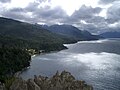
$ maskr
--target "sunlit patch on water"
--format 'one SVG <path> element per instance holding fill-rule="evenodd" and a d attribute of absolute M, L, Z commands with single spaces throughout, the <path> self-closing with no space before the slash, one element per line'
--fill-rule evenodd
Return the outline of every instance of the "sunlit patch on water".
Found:
<path fill-rule="evenodd" d="M 60 62 L 63 63 L 64 61 L 64 65 L 77 66 L 81 65 L 81 63 L 86 65 L 87 66 L 91 69 L 107 69 L 114 68 L 111 66 L 116 66 L 116 67 L 120 65 L 120 60 L 119 62 L 120 56 L 120 55 L 116 54 L 103 52 L 102 53 L 98 53 L 90 52 L 92 53 L 78 54 L 72 54 L 66 55 L 68 56 L 64 59 L 65 60 Z"/>
<path fill-rule="evenodd" d="M 89 41 L 81 41 L 77 43 L 101 43 L 109 41 L 109 39 L 103 39 L 99 40 Z"/>
<path fill-rule="evenodd" d="M 66 70 L 71 72 L 77 79 L 84 80 L 89 84 L 93 85 L 94 89 L 95 90 L 120 90 L 120 39 L 114 39 L 110 40 L 106 39 L 105 40 L 87 41 L 82 41 L 75 44 L 64 44 L 70 49 L 59 51 L 61 52 L 55 52 L 47 54 L 40 55 L 33 57 L 32 58 L 30 69 L 27 70 L 22 73 L 21 76 L 22 77 L 25 79 L 31 78 L 35 76 L 33 75 L 37 75 L 52 76 L 57 70 L 61 71 Z"/>
<path fill-rule="evenodd" d="M 100 40 L 88 41 L 81 41 L 77 42 L 78 44 L 81 43 L 101 43 L 109 41 L 109 39 L 102 39 Z M 64 46 L 69 47 L 67 46 L 75 45 L 73 44 L 64 44 Z"/>

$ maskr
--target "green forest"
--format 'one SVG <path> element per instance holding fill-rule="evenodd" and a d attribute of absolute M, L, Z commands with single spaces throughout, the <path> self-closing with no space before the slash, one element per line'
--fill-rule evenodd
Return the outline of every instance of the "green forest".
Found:
<path fill-rule="evenodd" d="M 73 43 L 74 43 L 78 41 L 77 39 L 71 38 L 64 35 L 58 34 L 57 34 L 46 29 L 41 27 L 41 26 L 34 24 L 32 24 L 11 19 L 2 17 L 0 17 L 0 82 L 6 83 L 6 80 L 9 81 L 9 78 L 13 77 L 16 72 L 20 71 L 25 68 L 29 66 L 30 65 L 31 55 L 36 54 L 43 50 L 44 52 L 57 51 L 62 50 L 67 48 L 62 44 Z"/>
<path fill-rule="evenodd" d="M 18 21 L 11 19 L 0 17 L 0 82 L 6 83 L 7 82 L 13 77 L 16 72 L 20 71 L 25 68 L 29 66 L 30 65 L 31 55 L 34 54 L 38 54 L 40 50 L 44 50 L 44 52 L 56 51 L 64 49 L 67 47 L 63 46 L 63 43 L 67 43 L 76 42 L 75 40 L 71 39 L 68 38 L 63 36 L 57 35 L 56 34 L 51 32 L 36 25 L 23 22 Z M 34 53 L 29 50 L 33 50 L 36 52 Z"/>
<path fill-rule="evenodd" d="M 14 76 L 14 74 L 18 71 L 20 71 L 24 68 L 29 66 L 30 64 L 31 57 L 27 51 L 26 50 L 11 48 L 5 48 L 4 45 L 1 49 L 0 47 L 0 81 L 2 82 L 6 82 L 4 81 L 10 77 Z"/>

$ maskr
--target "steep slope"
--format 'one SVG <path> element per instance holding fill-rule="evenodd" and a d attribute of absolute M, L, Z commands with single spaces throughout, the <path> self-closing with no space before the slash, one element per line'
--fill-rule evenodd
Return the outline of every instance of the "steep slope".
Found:
<path fill-rule="evenodd" d="M 27 47 L 27 48 L 31 48 L 44 49 L 49 51 L 52 50 L 60 50 L 64 48 L 66 48 L 61 44 L 66 43 L 74 42 L 74 40 L 73 39 L 69 39 L 62 36 L 56 34 L 44 29 L 39 26 L 32 24 L 27 23 L 18 21 L 16 20 L 0 17 L 0 39 L 1 43 L 0 41 L 0 47 L 3 44 L 9 44 L 13 46 L 14 45 L 19 46 L 20 44 L 22 48 Z M 11 43 L 12 42 L 14 43 Z"/>
<path fill-rule="evenodd" d="M 86 40 L 94 40 L 102 38 L 103 37 L 101 37 L 98 35 L 93 35 L 89 32 L 85 30 L 81 32 Z"/>
<path fill-rule="evenodd" d="M 1 31 L 0 29 L 0 34 L 6 36 L 15 37 L 23 39 L 25 39 L 29 40 L 27 39 L 32 40 L 30 39 L 34 40 L 32 39 L 37 40 L 35 39 L 40 40 L 43 42 L 43 40 L 45 40 L 51 42 L 51 41 L 54 42 L 56 37 L 49 31 L 44 29 L 28 23 L 25 23 L 10 19 L 4 18 L 0 18 L 0 27 Z M 58 38 L 56 39 L 61 39 L 59 38 Z"/>
<path fill-rule="evenodd" d="M 120 38 L 120 32 L 115 31 L 113 32 L 106 32 L 99 35 L 105 38 Z"/>
<path fill-rule="evenodd" d="M 77 40 L 91 40 L 98 39 L 98 37 L 94 35 L 93 35 L 87 31 L 82 31 L 75 27 L 71 25 L 51 25 L 53 26 L 42 25 L 42 27 L 47 29 L 51 31 L 52 32 L 62 35 L 66 36 L 70 38 L 73 38 Z"/>

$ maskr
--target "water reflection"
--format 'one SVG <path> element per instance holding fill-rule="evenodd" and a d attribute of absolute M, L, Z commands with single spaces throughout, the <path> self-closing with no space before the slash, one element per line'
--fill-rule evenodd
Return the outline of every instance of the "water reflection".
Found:
<path fill-rule="evenodd" d="M 52 76 L 57 70 L 61 71 L 63 70 L 67 70 L 71 72 L 77 79 L 81 79 L 84 80 L 90 84 L 91 84 L 94 86 L 95 90 L 119 90 L 120 88 L 120 84 L 119 86 L 120 80 L 120 54 L 119 56 L 120 50 L 120 44 L 119 40 L 104 40 L 102 41 L 96 41 L 82 42 L 75 44 L 68 45 L 66 46 L 70 49 L 59 51 L 61 52 L 47 54 L 33 57 L 32 60 L 30 69 L 29 69 L 21 74 L 22 77 L 26 79 L 34 76 L 35 75 L 39 75 Z"/>

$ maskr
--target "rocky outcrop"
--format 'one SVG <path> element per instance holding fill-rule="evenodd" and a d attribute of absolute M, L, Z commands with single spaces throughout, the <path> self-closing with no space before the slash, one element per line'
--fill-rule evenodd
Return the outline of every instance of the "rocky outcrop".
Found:
<path fill-rule="evenodd" d="M 5 85 L 4 84 L 0 82 L 0 90 L 6 90 L 5 87 Z"/>
<path fill-rule="evenodd" d="M 28 86 L 26 82 L 26 81 L 21 78 L 17 78 L 12 84 L 10 88 L 10 90 L 28 90 Z"/>
<path fill-rule="evenodd" d="M 25 81 L 20 78 L 15 80 L 10 88 L 10 90 L 93 90 L 92 86 L 86 84 L 85 81 L 75 80 L 75 79 L 71 74 L 71 73 L 64 71 L 63 72 L 59 74 L 59 72 L 57 72 L 54 76 L 50 78 L 41 76 L 34 76 L 34 79 L 30 79 L 26 81 Z"/>

